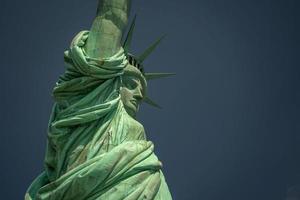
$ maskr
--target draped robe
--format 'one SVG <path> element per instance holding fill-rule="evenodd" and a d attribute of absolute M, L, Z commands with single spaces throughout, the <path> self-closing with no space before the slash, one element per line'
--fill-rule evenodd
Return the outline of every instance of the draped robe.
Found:
<path fill-rule="evenodd" d="M 60 77 L 53 91 L 55 101 L 48 127 L 48 138 L 44 172 L 35 179 L 26 193 L 25 200 L 136 200 L 140 199 L 159 200 L 172 200 L 171 196 L 163 174 L 161 170 L 162 165 L 154 153 L 154 147 L 152 143 L 146 140 L 144 129 L 140 123 L 127 114 L 120 97 L 120 89 L 122 76 L 128 63 L 123 48 L 114 56 L 100 60 L 90 58 L 85 52 L 83 48 L 88 37 L 89 31 L 82 31 L 73 40 L 69 50 L 65 52 L 64 58 L 66 67 L 66 73 Z"/>

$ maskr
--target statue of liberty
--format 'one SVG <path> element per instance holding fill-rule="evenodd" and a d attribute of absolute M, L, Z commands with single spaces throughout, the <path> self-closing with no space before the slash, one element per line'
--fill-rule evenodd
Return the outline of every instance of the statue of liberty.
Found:
<path fill-rule="evenodd" d="M 66 71 L 59 79 L 53 91 L 55 101 L 48 126 L 48 133 L 47 148 L 45 158 L 45 170 L 33 181 L 25 195 L 25 200 L 137 200 L 141 199 L 154 200 L 171 200 L 172 198 L 162 172 L 162 164 L 155 155 L 153 144 L 146 140 L 144 128 L 136 119 L 136 114 L 141 103 L 145 102 L 158 107 L 147 95 L 147 81 L 153 79 L 172 75 L 167 73 L 144 73 L 143 62 L 159 43 L 160 39 L 139 56 L 133 56 L 129 51 L 135 24 L 135 18 L 130 27 L 127 35 L 121 43 L 123 32 L 127 25 L 131 0 L 100 0 L 98 5 L 97 14 L 90 31 L 82 31 L 72 41 L 69 50 L 65 51 L 64 58 Z"/>

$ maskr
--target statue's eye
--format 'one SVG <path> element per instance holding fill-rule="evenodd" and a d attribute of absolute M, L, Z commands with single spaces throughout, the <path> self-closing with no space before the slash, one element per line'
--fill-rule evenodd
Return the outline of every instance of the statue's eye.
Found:
<path fill-rule="evenodd" d="M 139 85 L 139 81 L 134 78 L 126 77 L 127 78 L 123 79 L 123 85 L 127 88 L 131 90 L 132 90 L 138 87 Z"/>

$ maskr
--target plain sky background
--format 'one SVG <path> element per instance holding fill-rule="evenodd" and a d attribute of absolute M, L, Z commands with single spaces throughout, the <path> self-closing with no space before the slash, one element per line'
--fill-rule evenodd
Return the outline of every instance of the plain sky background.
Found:
<path fill-rule="evenodd" d="M 166 38 L 145 64 L 146 72 L 176 72 L 177 76 L 149 83 L 149 94 L 165 109 L 159 110 L 146 105 L 142 107 L 139 118 L 144 125 L 149 139 L 155 142 L 156 153 L 164 165 L 164 172 L 174 200 L 284 200 L 288 189 L 300 183 L 300 113 L 299 24 L 299 0 L 137 0 L 133 0 L 132 14 L 138 13 L 137 23 L 132 52 L 136 54 L 140 53 L 154 40 L 162 34 L 167 34 Z M 45 151 L 47 124 L 53 102 L 51 92 L 59 75 L 64 72 L 63 53 L 77 32 L 90 28 L 96 9 L 97 0 L 53 0 L 49 1 L 33 0 L 0 0 L 0 32 L 1 84 L 0 103 L 1 141 L 0 150 L 1 154 L 0 177 L 1 199 L 17 200 L 23 198 L 26 189 L 32 181 L 42 170 Z"/>

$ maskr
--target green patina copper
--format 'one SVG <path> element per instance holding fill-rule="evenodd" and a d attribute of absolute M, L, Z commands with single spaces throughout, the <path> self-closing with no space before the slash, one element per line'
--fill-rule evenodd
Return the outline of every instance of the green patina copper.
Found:
<path fill-rule="evenodd" d="M 121 41 L 122 35 L 127 24 L 131 0 L 100 0 L 96 17 L 90 31 L 82 31 L 74 39 L 64 57 L 66 68 L 65 74 L 60 77 L 53 91 L 55 101 L 49 123 L 47 149 L 45 159 L 45 170 L 33 182 L 26 193 L 25 200 L 136 200 L 140 199 L 155 200 L 171 200 L 172 198 L 162 172 L 162 164 L 155 155 L 153 144 L 147 140 L 143 126 L 135 119 L 140 103 L 145 102 L 157 107 L 160 107 L 147 96 L 147 80 L 164 77 L 173 74 L 163 73 L 145 73 L 142 62 L 154 49 L 159 42 L 154 42 L 141 56 L 135 57 L 129 53 L 135 21 L 134 21 L 122 46 Z"/>

